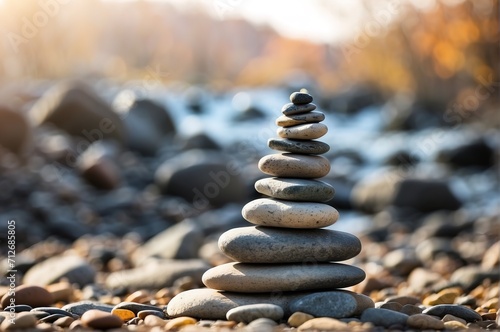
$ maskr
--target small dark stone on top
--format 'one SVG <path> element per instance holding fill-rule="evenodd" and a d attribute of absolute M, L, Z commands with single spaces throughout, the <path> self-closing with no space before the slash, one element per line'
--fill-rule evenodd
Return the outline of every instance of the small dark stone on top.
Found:
<path fill-rule="evenodd" d="M 310 94 L 302 92 L 295 92 L 290 95 L 290 100 L 293 104 L 300 105 L 311 103 L 313 101 L 313 97 Z"/>

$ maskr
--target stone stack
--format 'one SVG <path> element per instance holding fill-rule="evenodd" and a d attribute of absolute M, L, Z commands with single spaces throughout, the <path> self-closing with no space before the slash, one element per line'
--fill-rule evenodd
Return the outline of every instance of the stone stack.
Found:
<path fill-rule="evenodd" d="M 326 176 L 330 170 L 330 161 L 321 155 L 329 150 L 328 144 L 315 140 L 325 135 L 328 129 L 322 122 L 325 117 L 323 113 L 316 111 L 312 96 L 304 92 L 295 92 L 290 97 L 291 103 L 282 106 L 282 115 L 277 120 L 279 139 L 269 139 L 268 147 L 281 152 L 265 156 L 259 162 L 259 168 L 263 173 L 274 176 L 258 180 L 255 184 L 256 191 L 269 197 L 253 200 L 242 208 L 242 216 L 255 226 L 236 228 L 223 233 L 219 239 L 220 250 L 236 261 L 211 268 L 203 276 L 203 282 L 210 290 L 198 290 L 182 293 L 172 300 L 168 307 L 168 313 L 173 316 L 188 315 L 204 318 L 221 318 L 221 311 L 214 316 L 199 308 L 203 304 L 224 310 L 241 305 L 257 303 L 270 303 L 282 306 L 286 313 L 290 314 L 290 307 L 300 299 L 310 293 L 353 286 L 365 278 L 365 272 L 356 267 L 335 262 L 347 260 L 357 255 L 361 249 L 360 241 L 354 235 L 324 228 L 335 223 L 339 215 L 336 209 L 324 203 L 333 197 L 334 189 L 329 185 L 316 179 Z"/>

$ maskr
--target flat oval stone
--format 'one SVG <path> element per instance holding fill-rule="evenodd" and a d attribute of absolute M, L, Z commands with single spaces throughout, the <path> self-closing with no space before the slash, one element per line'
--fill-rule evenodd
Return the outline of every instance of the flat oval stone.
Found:
<path fill-rule="evenodd" d="M 303 293 L 273 293 L 255 294 L 235 293 L 205 288 L 195 289 L 182 292 L 177 295 L 168 303 L 167 310 L 168 316 L 173 317 L 187 316 L 215 320 L 220 319 L 225 321 L 227 312 L 234 308 L 245 305 L 263 303 L 275 304 L 284 309 L 285 316 L 291 314 L 287 309 L 292 301 L 301 296 L 306 295 Z"/>
<path fill-rule="evenodd" d="M 311 103 L 313 101 L 313 97 L 309 94 L 304 92 L 293 92 L 290 96 L 290 100 L 292 103 L 300 105 L 305 104 Z"/>
<path fill-rule="evenodd" d="M 301 124 L 322 122 L 325 118 L 325 114 L 321 112 L 317 111 L 311 111 L 311 112 L 300 114 L 285 116 L 287 115 L 282 115 L 277 118 L 275 122 L 277 126 L 283 127 L 287 127 Z"/>
<path fill-rule="evenodd" d="M 284 314 L 283 310 L 280 306 L 272 304 L 262 303 L 254 304 L 240 306 L 232 309 L 227 312 L 226 317 L 227 321 L 232 321 L 248 323 L 260 318 L 266 318 L 270 319 L 274 321 L 278 321 L 283 318 Z"/>
<path fill-rule="evenodd" d="M 343 261 L 356 256 L 361 250 L 361 244 L 358 238 L 351 234 L 334 230 L 320 229 L 306 229 L 299 232 L 293 229 L 262 227 L 251 227 L 234 228 L 222 234 L 219 238 L 219 248 L 223 253 L 236 261 L 244 263 L 286 263 Z"/>
<path fill-rule="evenodd" d="M 286 153 L 281 154 L 273 154 L 262 157 L 259 161 L 258 166 L 261 171 L 267 174 L 280 177 L 305 178 L 318 178 L 326 176 L 330 170 L 330 164 L 329 160 L 321 156 L 310 156 L 298 154 Z"/>
<path fill-rule="evenodd" d="M 481 315 L 475 311 L 465 306 L 453 304 L 439 304 L 441 305 L 436 305 L 426 309 L 421 313 L 425 314 L 441 317 L 441 318 L 448 314 L 461 318 L 469 322 L 473 322 L 482 320 Z"/>
<path fill-rule="evenodd" d="M 16 304 L 21 304 L 28 305 L 32 307 L 45 306 L 50 306 L 53 302 L 53 298 L 51 294 L 44 288 L 39 286 L 23 284 L 15 288 L 15 294 L 10 295 L 8 291 L 2 298 L 1 301 L 1 307 L 7 307 L 12 303 L 10 298 L 14 298 Z"/>
<path fill-rule="evenodd" d="M 293 153 L 298 154 L 324 154 L 330 150 L 330 146 L 323 142 L 311 140 L 301 140 L 279 139 L 268 139 L 268 145 L 271 149 Z"/>
<path fill-rule="evenodd" d="M 296 291 L 339 288 L 352 286 L 362 281 L 365 277 L 364 271 L 356 267 L 337 263 L 328 263 L 304 262 L 301 264 L 281 264 L 277 265 L 263 264 L 250 264 L 234 262 L 217 266 L 205 272 L 202 278 L 203 283 L 209 288 L 235 292 L 250 293 Z"/>
<path fill-rule="evenodd" d="M 312 111 L 316 109 L 316 105 L 312 103 L 302 105 L 298 105 L 291 103 L 287 103 L 289 104 L 286 104 L 282 107 L 281 112 L 285 115 L 291 115 L 305 113 Z"/>
<path fill-rule="evenodd" d="M 337 290 L 339 291 L 318 292 L 299 298 L 290 304 L 290 309 L 293 311 L 297 311 L 309 314 L 318 317 L 344 318 L 348 317 L 359 316 L 364 310 L 374 307 L 374 302 L 367 296 L 361 294 L 357 294 L 349 291 Z"/>
<path fill-rule="evenodd" d="M 375 308 L 369 308 L 364 310 L 360 318 L 362 322 L 370 322 L 377 326 L 389 327 L 392 325 L 398 325 L 405 326 L 409 317 L 408 315 L 402 313 L 387 309 Z"/>
<path fill-rule="evenodd" d="M 123 325 L 123 321 L 117 316 L 110 313 L 94 309 L 91 309 L 83 314 L 81 318 L 82 323 L 84 326 L 96 329 L 109 329 L 118 328 Z"/>
<path fill-rule="evenodd" d="M 281 127 L 277 129 L 277 135 L 283 138 L 296 139 L 306 140 L 317 139 L 325 135 L 328 131 L 327 126 L 321 123 L 312 123 L 308 124 L 304 124 L 288 127 Z"/>
<path fill-rule="evenodd" d="M 248 221 L 253 224 L 272 227 L 299 228 L 320 228 L 329 226 L 335 223 L 339 216 L 338 211 L 334 208 L 326 204 L 310 202 L 295 202 L 263 198 L 254 200 L 246 204 L 242 210 L 242 216 Z"/>
<path fill-rule="evenodd" d="M 298 201 L 321 202 L 326 202 L 333 198 L 335 192 L 334 188 L 330 185 L 321 181 L 315 180 L 288 178 L 265 178 L 255 182 L 255 188 L 259 193 L 279 199 Z"/>

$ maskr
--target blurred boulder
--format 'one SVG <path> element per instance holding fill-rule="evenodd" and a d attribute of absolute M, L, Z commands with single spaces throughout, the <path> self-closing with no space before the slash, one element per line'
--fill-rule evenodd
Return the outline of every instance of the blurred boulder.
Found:
<path fill-rule="evenodd" d="M 184 95 L 187 108 L 197 115 L 203 113 L 206 106 L 205 100 L 206 100 L 205 92 L 202 88 L 195 86 L 190 86 L 186 91 Z"/>
<path fill-rule="evenodd" d="M 382 103 L 382 97 L 375 87 L 368 85 L 359 85 L 351 87 L 340 92 L 336 95 L 327 100 L 323 100 L 319 103 L 324 106 L 324 108 L 337 112 L 352 114 L 356 113 L 367 107 L 376 105 Z"/>
<path fill-rule="evenodd" d="M 238 92 L 233 98 L 231 103 L 233 108 L 236 113 L 233 118 L 233 121 L 238 122 L 243 122 L 256 119 L 261 119 L 265 118 L 265 113 L 258 107 L 254 103 L 249 93 L 243 92 Z"/>
<path fill-rule="evenodd" d="M 162 193 L 175 196 L 179 196 L 192 203 L 195 208 L 199 210 L 204 210 L 211 207 L 219 207 L 230 202 L 238 202 L 243 200 L 247 197 L 244 182 L 241 175 L 241 170 L 234 160 L 230 160 L 222 154 L 213 151 L 189 150 L 173 158 L 167 160 L 156 170 L 155 177 L 155 181 Z"/>
<path fill-rule="evenodd" d="M 0 105 L 0 146 L 15 154 L 21 155 L 26 152 L 30 145 L 32 140 L 32 129 L 27 119 L 23 114 L 16 112 L 5 106 Z"/>
<path fill-rule="evenodd" d="M 113 104 L 114 108 L 120 113 L 125 124 L 127 145 L 130 149 L 147 156 L 154 156 L 159 148 L 170 138 L 174 136 L 176 132 L 176 128 L 168 110 L 163 106 L 156 102 L 148 99 L 138 99 L 133 92 L 129 90 L 125 90 L 115 98 Z"/>
<path fill-rule="evenodd" d="M 408 151 L 396 151 L 390 155 L 384 160 L 384 164 L 389 166 L 408 167 L 413 167 L 417 165 L 419 163 L 420 159 L 419 157 L 415 155 Z"/>
<path fill-rule="evenodd" d="M 427 180 L 407 178 L 408 174 L 404 172 L 396 170 L 385 170 L 369 176 L 356 183 L 352 191 L 351 196 L 352 203 L 354 207 L 362 211 L 370 213 L 375 213 L 381 211 L 389 206 L 426 213 L 442 210 L 456 210 L 460 208 L 462 204 L 457 197 L 451 190 L 446 182 L 434 180 Z"/>
<path fill-rule="evenodd" d="M 124 141 L 125 135 L 124 126 L 121 119 L 112 109 L 110 105 L 99 96 L 96 93 L 92 88 L 83 83 L 77 82 L 65 82 L 59 84 L 48 91 L 37 101 L 29 111 L 29 115 L 32 121 L 36 125 L 50 123 L 72 135 L 81 138 L 77 144 L 77 149 L 83 151 L 93 142 L 105 139 L 113 139 L 121 143 Z"/>
<path fill-rule="evenodd" d="M 457 168 L 461 168 L 474 167 L 482 169 L 486 169 L 495 165 L 495 151 L 483 138 L 464 144 L 452 149 L 441 151 L 438 156 L 438 160 L 451 166 Z"/>
<path fill-rule="evenodd" d="M 397 186 L 394 198 L 392 202 L 394 206 L 401 207 L 411 208 L 418 211 L 426 213 L 441 210 L 456 210 L 460 208 L 462 204 L 456 196 L 451 190 L 447 183 L 435 180 L 405 179 Z"/>
<path fill-rule="evenodd" d="M 179 138 L 181 148 L 184 150 L 200 149 L 203 150 L 221 150 L 221 148 L 208 134 L 204 133 L 198 133 L 185 138 Z"/>

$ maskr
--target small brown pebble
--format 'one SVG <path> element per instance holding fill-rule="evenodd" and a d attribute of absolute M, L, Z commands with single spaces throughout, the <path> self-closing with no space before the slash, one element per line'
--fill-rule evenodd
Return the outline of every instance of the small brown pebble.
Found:
<path fill-rule="evenodd" d="M 27 329 L 35 327 L 37 322 L 36 317 L 32 313 L 28 312 L 22 312 L 16 314 L 14 320 L 9 317 L 2 322 L 0 326 L 0 330 L 7 331 L 12 330 Z"/>
<path fill-rule="evenodd" d="M 37 332 L 51 332 L 56 330 L 56 327 L 51 324 L 43 322 L 36 325 L 36 328 Z"/>
<path fill-rule="evenodd" d="M 8 306 L 12 303 L 11 299 L 15 299 L 15 305 L 23 304 L 28 305 L 32 307 L 39 307 L 50 306 L 54 301 L 52 295 L 44 288 L 39 286 L 29 285 L 22 285 L 15 288 L 15 295 L 12 296 L 8 293 L 3 296 L 1 300 L 1 305 L 3 309 Z"/>
<path fill-rule="evenodd" d="M 499 309 L 499 298 L 491 298 L 491 299 L 487 301 L 481 305 L 481 308 L 490 309 Z"/>
<path fill-rule="evenodd" d="M 319 330 L 324 331 L 345 331 L 349 330 L 348 324 L 336 319 L 327 317 L 323 317 L 319 318 L 314 318 L 307 321 L 298 327 L 298 332 L 307 331 L 315 331 Z"/>
<path fill-rule="evenodd" d="M 150 315 L 154 315 L 158 317 L 163 319 L 165 318 L 165 314 L 162 312 L 154 310 L 142 310 L 137 313 L 137 317 L 138 317 L 141 319 L 145 319 L 146 316 Z"/>
<path fill-rule="evenodd" d="M 135 317 L 135 313 L 133 311 L 126 309 L 113 309 L 111 312 L 111 314 L 118 316 L 123 322 L 126 322 Z"/>
<path fill-rule="evenodd" d="M 142 290 L 139 290 L 135 292 L 126 297 L 126 299 L 122 302 L 129 302 L 144 303 L 146 300 L 146 302 L 152 297 L 146 291 Z"/>
<path fill-rule="evenodd" d="M 165 330 L 174 330 L 179 328 L 183 326 L 196 324 L 197 320 L 191 317 L 184 316 L 182 317 L 178 317 L 171 320 L 167 322 L 165 326 Z"/>
<path fill-rule="evenodd" d="M 167 323 L 167 321 L 157 316 L 153 315 L 149 315 L 144 318 L 144 325 L 149 326 L 160 326 L 162 327 L 166 325 Z"/>
<path fill-rule="evenodd" d="M 460 295 L 461 291 L 459 289 L 455 288 L 448 288 L 450 289 L 445 289 L 436 294 L 432 294 L 424 299 L 423 302 L 424 305 L 428 305 L 432 306 L 440 304 L 453 304 L 456 298 Z"/>
<path fill-rule="evenodd" d="M 379 308 L 381 308 L 395 311 L 400 312 L 403 306 L 399 303 L 395 302 L 387 302 L 382 304 L 381 304 Z"/>
<path fill-rule="evenodd" d="M 315 317 L 311 315 L 306 313 L 301 312 L 297 311 L 299 312 L 295 312 L 289 317 L 288 322 L 288 324 L 292 327 L 298 327 L 305 323 L 305 322 L 314 318 Z"/>
<path fill-rule="evenodd" d="M 491 320 L 495 320 L 496 318 L 496 312 L 488 312 L 490 313 L 485 313 L 481 314 L 481 316 L 483 320 L 484 321 Z"/>
<path fill-rule="evenodd" d="M 447 321 L 449 322 L 444 322 L 445 329 L 450 330 L 459 330 L 468 329 L 467 325 L 464 324 L 458 321 Z"/>
<path fill-rule="evenodd" d="M 410 316 L 407 321 L 407 325 L 414 328 L 421 329 L 428 329 L 441 330 L 445 328 L 444 322 L 431 316 L 424 314 L 417 314 Z"/>
<path fill-rule="evenodd" d="M 92 309 L 87 311 L 82 315 L 81 320 L 84 326 L 93 328 L 98 329 L 107 329 L 118 328 L 122 326 L 123 322 L 120 317 L 110 313 L 100 310 Z"/>
<path fill-rule="evenodd" d="M 71 317 L 67 316 L 69 317 L 62 317 L 58 319 L 54 322 L 53 321 L 53 325 L 58 326 L 64 328 L 69 327 L 75 320 Z"/>
<path fill-rule="evenodd" d="M 411 316 L 412 315 L 418 314 L 422 313 L 423 309 L 415 305 L 410 304 L 406 304 L 401 308 L 400 312 Z"/>

